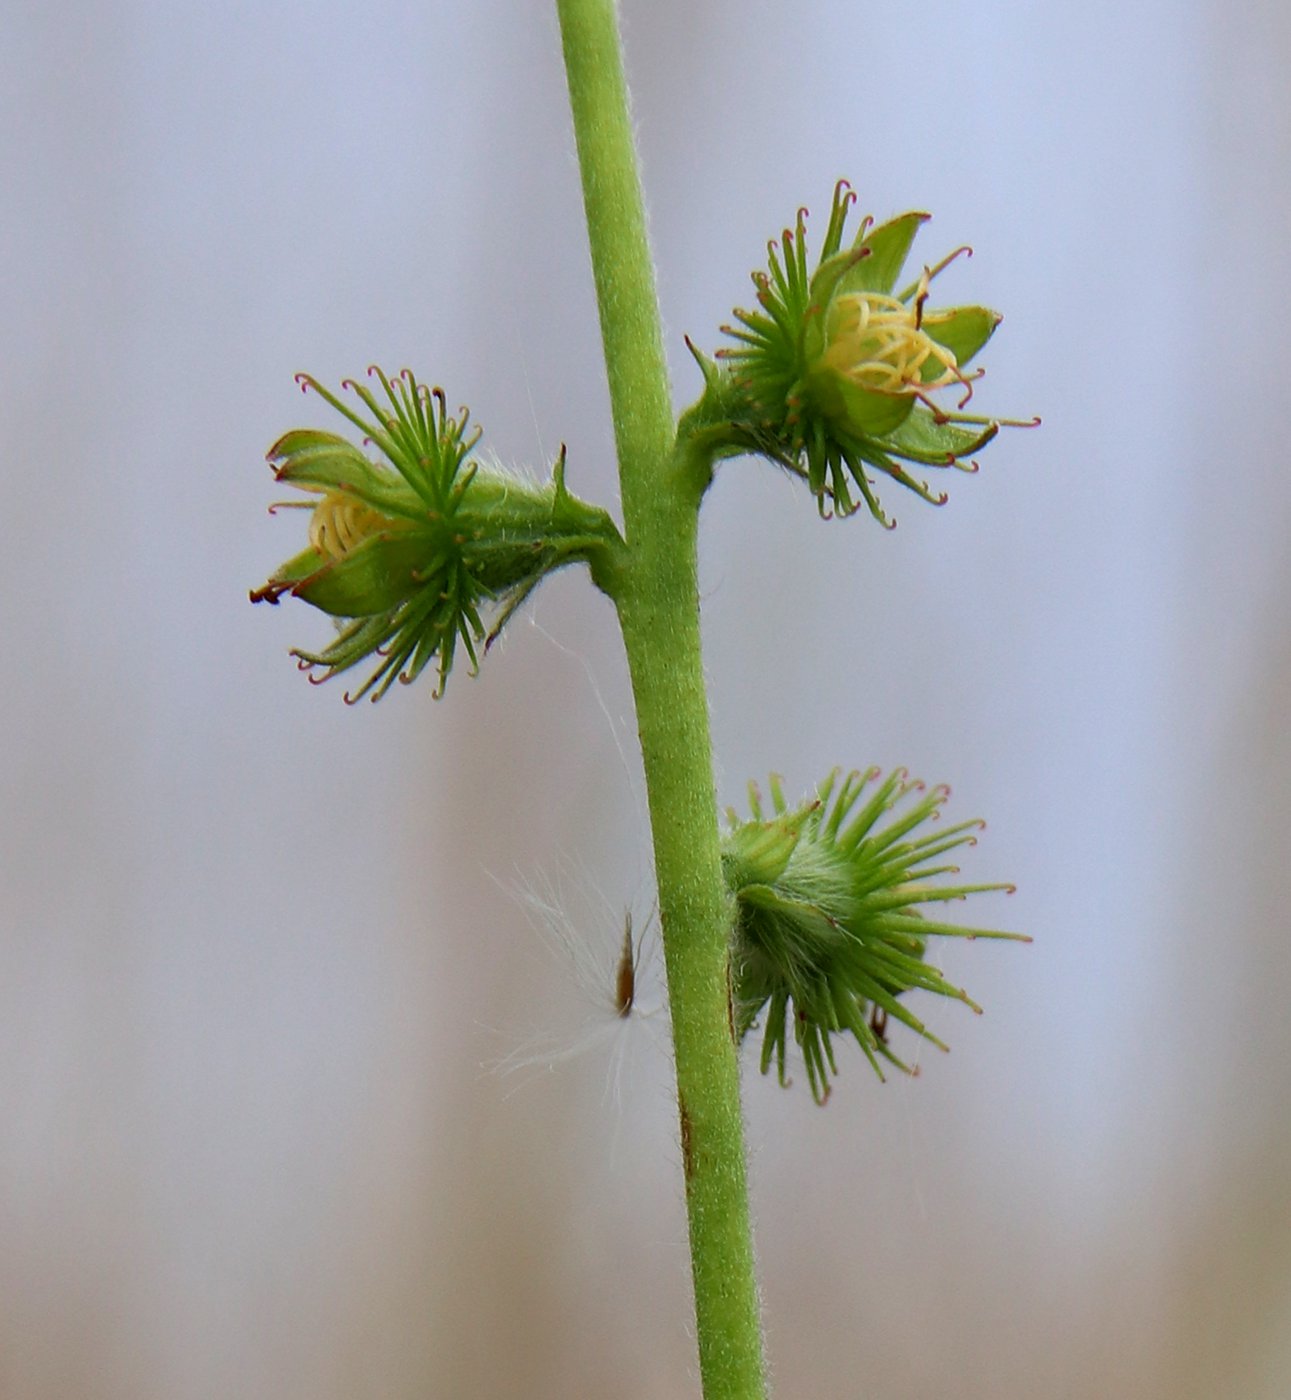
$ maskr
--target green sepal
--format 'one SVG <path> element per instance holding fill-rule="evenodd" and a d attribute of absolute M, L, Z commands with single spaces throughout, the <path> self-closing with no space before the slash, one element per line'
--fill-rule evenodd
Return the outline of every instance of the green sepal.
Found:
<path fill-rule="evenodd" d="M 810 281 L 811 306 L 823 310 L 839 297 L 854 293 L 873 293 L 891 295 L 919 227 L 930 218 L 926 213 L 911 212 L 898 217 L 866 233 L 862 232 L 851 248 L 822 260 Z M 809 339 L 803 343 L 809 361 L 813 355 L 810 318 L 807 327 Z"/>
<path fill-rule="evenodd" d="M 802 827 L 814 804 L 808 804 L 792 814 L 783 814 L 769 821 L 738 822 L 733 811 L 727 813 L 733 827 L 723 844 L 722 857 L 728 887 L 739 890 L 748 885 L 773 883 L 783 875 L 797 845 Z"/>
<path fill-rule="evenodd" d="M 297 429 L 288 431 L 273 444 L 266 455 L 280 480 L 331 487 L 369 478 L 375 480 L 380 474 L 364 453 L 343 437 L 319 430 Z"/>
<path fill-rule="evenodd" d="M 292 430 L 277 441 L 267 455 L 278 481 L 304 488 L 347 491 L 384 513 L 423 519 L 426 509 L 418 495 L 399 478 L 378 468 L 354 445 L 337 435 L 314 430 Z"/>
<path fill-rule="evenodd" d="M 931 218 L 928 213 L 911 211 L 901 215 L 873 229 L 860 239 L 857 246 L 866 250 L 868 254 L 836 288 L 836 295 L 854 292 L 870 292 L 891 296 L 919 228 Z"/>
<path fill-rule="evenodd" d="M 250 592 L 250 600 L 255 603 L 261 602 L 278 603 L 283 593 L 294 592 L 295 586 L 323 568 L 327 560 L 311 545 L 281 565 L 264 585 Z"/>
<path fill-rule="evenodd" d="M 951 421 L 939 422 L 933 412 L 919 404 L 903 422 L 884 436 L 884 445 L 900 456 L 930 466 L 949 466 L 979 450 L 992 440 L 999 431 L 999 424 L 991 423 L 964 428 Z"/>
<path fill-rule="evenodd" d="M 896 430 L 910 415 L 917 402 L 912 396 L 864 388 L 844 375 L 829 370 L 812 377 L 813 390 L 827 380 L 831 397 L 836 399 L 845 414 L 846 430 L 849 434 L 874 438 L 885 438 Z"/>
<path fill-rule="evenodd" d="M 999 313 L 981 306 L 962 306 L 926 313 L 922 320 L 922 328 L 931 339 L 954 355 L 957 364 L 961 370 L 977 355 L 990 339 L 1003 318 Z M 943 372 L 943 366 L 931 357 L 925 364 L 922 371 L 924 382 L 930 382 Z"/>
<path fill-rule="evenodd" d="M 395 608 L 423 585 L 424 574 L 418 572 L 434 565 L 434 544 L 423 535 L 403 532 L 392 534 L 383 532 L 369 537 L 342 558 L 328 563 L 292 590 L 295 596 L 333 616 L 356 618 L 386 613 Z"/>
<path fill-rule="evenodd" d="M 817 338 L 823 336 L 822 315 L 840 292 L 851 289 L 870 259 L 865 248 L 849 248 L 823 261 L 812 276 L 810 284 L 810 301 L 812 313 L 805 321 L 804 354 L 809 361 L 818 352 Z"/>

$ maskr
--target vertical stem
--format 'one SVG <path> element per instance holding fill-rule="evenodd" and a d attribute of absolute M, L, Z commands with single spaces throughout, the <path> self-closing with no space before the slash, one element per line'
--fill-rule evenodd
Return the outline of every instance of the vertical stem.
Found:
<path fill-rule="evenodd" d="M 701 659 L 696 551 L 699 498 L 695 465 L 676 441 L 659 317 L 613 0 L 557 0 L 579 158 L 620 468 L 627 560 L 615 592 L 635 698 L 650 812 L 673 1034 L 701 1373 L 707 1400 L 755 1400 L 765 1394 L 750 1228 L 737 1060 L 731 1025 L 728 955 L 730 908 L 721 872 L 707 700 Z"/>

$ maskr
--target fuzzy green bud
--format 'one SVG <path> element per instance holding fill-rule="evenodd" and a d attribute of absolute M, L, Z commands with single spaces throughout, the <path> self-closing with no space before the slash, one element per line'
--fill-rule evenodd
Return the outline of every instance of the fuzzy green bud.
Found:
<path fill-rule="evenodd" d="M 460 643 L 473 667 L 509 618 L 547 574 L 577 560 L 604 571 L 621 540 L 607 513 L 573 497 L 564 486 L 564 451 L 543 486 L 472 456 L 480 432 L 468 431 L 469 415 L 448 413 L 442 390 L 427 390 L 408 370 L 391 380 L 375 368 L 386 402 L 358 383 L 346 382 L 372 416 L 362 416 L 306 375 L 297 377 L 303 389 L 312 389 L 358 428 L 384 459 L 376 463 L 343 436 L 315 430 L 294 430 L 280 439 L 267 454 L 278 481 L 297 487 L 311 499 L 279 504 L 310 509 L 307 547 L 280 567 L 264 586 L 251 592 L 251 601 L 276 603 L 285 595 L 301 599 L 340 621 L 340 632 L 325 650 L 294 652 L 303 669 L 322 680 L 375 658 L 374 671 L 347 701 L 384 696 L 396 679 L 410 683 L 434 660 L 441 694 Z"/>
<path fill-rule="evenodd" d="M 945 786 L 928 790 L 900 769 L 885 778 L 875 769 L 840 779 L 837 769 L 821 784 L 816 797 L 790 809 L 777 778 L 771 778 L 771 811 L 765 811 L 757 788 L 750 786 L 752 818 L 744 822 L 731 811 L 722 854 L 725 882 L 735 900 L 732 972 L 736 1033 L 741 1038 L 762 1022 L 761 1070 L 766 1073 L 774 1059 L 784 1084 L 789 1021 L 804 1059 L 813 1096 L 823 1104 L 837 1068 L 831 1036 L 851 1033 L 881 1079 L 880 1058 L 909 1073 L 888 1042 L 887 1025 L 892 1018 L 939 1047 L 947 1048 L 900 999 L 914 988 L 935 992 L 979 1007 L 924 959 L 929 939 L 936 936 L 987 937 L 1030 941 L 1022 935 L 950 924 L 934 916 L 935 905 L 989 890 L 1012 891 L 1012 885 L 936 883 L 941 877 L 958 875 L 958 866 L 938 863 L 940 857 L 958 847 L 975 844 L 980 821 L 933 829 L 949 791 Z"/>

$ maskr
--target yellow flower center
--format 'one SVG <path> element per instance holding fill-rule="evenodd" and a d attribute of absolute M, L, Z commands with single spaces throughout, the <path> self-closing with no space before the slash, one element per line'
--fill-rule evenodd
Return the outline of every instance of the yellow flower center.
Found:
<path fill-rule="evenodd" d="M 908 305 L 891 296 L 868 292 L 841 295 L 831 310 L 832 328 L 823 363 L 865 389 L 888 394 L 922 393 L 955 382 L 966 383 L 953 353 L 933 340 L 922 327 L 922 295 Z"/>
<path fill-rule="evenodd" d="M 314 508 L 308 527 L 309 543 L 319 554 L 329 559 L 339 561 L 378 531 L 390 528 L 394 523 L 390 518 L 348 493 L 328 490 Z"/>

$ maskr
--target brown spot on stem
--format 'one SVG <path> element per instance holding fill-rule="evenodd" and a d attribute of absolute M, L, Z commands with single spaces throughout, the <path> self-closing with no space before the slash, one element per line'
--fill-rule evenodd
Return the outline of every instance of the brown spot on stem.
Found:
<path fill-rule="evenodd" d="M 691 1119 L 684 1098 L 679 1097 L 680 1138 L 683 1160 L 684 1177 L 688 1188 L 694 1176 L 695 1166 L 693 1151 Z"/>

